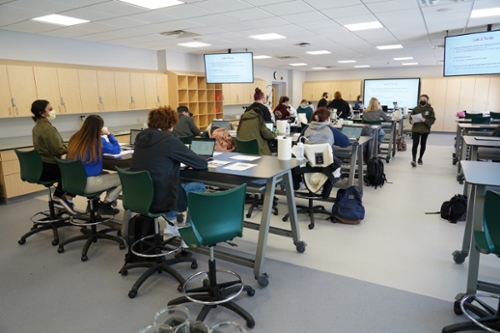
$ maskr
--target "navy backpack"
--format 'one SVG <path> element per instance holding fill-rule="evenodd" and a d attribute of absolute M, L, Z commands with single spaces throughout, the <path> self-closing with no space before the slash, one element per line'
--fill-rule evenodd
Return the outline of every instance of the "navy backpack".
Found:
<path fill-rule="evenodd" d="M 361 195 L 358 188 L 354 186 L 352 186 L 346 189 L 339 189 L 337 193 L 336 201 L 332 208 L 333 222 L 338 222 L 346 224 L 359 224 L 364 218 L 365 214 L 365 210 L 362 203 Z"/>

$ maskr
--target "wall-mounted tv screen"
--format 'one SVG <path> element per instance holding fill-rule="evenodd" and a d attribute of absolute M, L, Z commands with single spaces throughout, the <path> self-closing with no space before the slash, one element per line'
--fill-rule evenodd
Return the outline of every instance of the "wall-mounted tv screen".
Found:
<path fill-rule="evenodd" d="M 420 91 L 420 78 L 403 78 L 401 79 L 368 79 L 364 80 L 363 98 L 364 106 L 367 107 L 371 98 L 374 97 L 378 99 L 381 105 L 387 105 L 391 109 L 396 101 L 398 106 L 399 107 L 405 107 L 412 108 L 418 104 L 418 102 Z"/>
<path fill-rule="evenodd" d="M 253 52 L 246 52 L 244 53 L 209 54 L 204 54 L 205 71 L 207 83 L 254 83 Z"/>
<path fill-rule="evenodd" d="M 445 37 L 445 47 L 443 72 L 444 76 L 460 76 L 469 75 L 492 74 L 500 74 L 500 30 L 461 35 Z"/>

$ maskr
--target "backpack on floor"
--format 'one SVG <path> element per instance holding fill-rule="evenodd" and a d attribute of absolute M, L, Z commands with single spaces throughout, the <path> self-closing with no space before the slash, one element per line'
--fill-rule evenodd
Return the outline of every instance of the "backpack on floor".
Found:
<path fill-rule="evenodd" d="M 405 151 L 407 150 L 407 146 L 404 137 L 398 135 L 397 140 L 397 151 Z"/>
<path fill-rule="evenodd" d="M 440 211 L 440 217 L 447 220 L 451 223 L 457 223 L 457 221 L 464 221 L 466 217 L 467 203 L 467 197 L 459 194 L 454 196 L 448 201 L 443 202 Z"/>
<path fill-rule="evenodd" d="M 381 158 L 373 157 L 367 164 L 367 172 L 364 178 L 364 180 L 367 186 L 374 186 L 375 188 L 382 187 L 387 180 L 384 171 L 384 165 Z"/>
<path fill-rule="evenodd" d="M 333 222 L 338 222 L 346 224 L 359 224 L 364 218 L 365 214 L 365 210 L 362 203 L 361 195 L 358 188 L 354 186 L 352 186 L 346 189 L 339 189 L 337 193 L 336 200 L 332 208 Z"/>
<path fill-rule="evenodd" d="M 128 247 L 128 252 L 125 256 L 125 262 L 130 263 L 144 261 L 155 261 L 157 258 L 148 258 L 136 256 L 131 250 L 131 247 L 133 243 L 140 239 L 150 235 L 154 235 L 155 233 L 154 219 L 150 217 L 138 214 L 130 219 L 128 223 L 128 234 L 126 240 Z M 142 252 L 146 251 L 148 246 L 143 243 L 139 243 L 135 248 L 136 251 Z M 151 237 L 150 241 L 152 244 L 155 240 Z"/>

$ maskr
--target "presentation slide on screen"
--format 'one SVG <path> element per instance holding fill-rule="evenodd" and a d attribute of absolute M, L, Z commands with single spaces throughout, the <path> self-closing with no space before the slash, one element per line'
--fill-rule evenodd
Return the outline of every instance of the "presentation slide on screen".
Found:
<path fill-rule="evenodd" d="M 386 79 L 364 80 L 364 95 L 363 102 L 365 107 L 367 107 L 371 98 L 374 97 L 378 99 L 381 105 L 387 105 L 389 109 L 393 109 L 393 102 L 397 102 L 398 106 L 412 108 L 417 105 L 419 96 L 419 88 L 420 78 L 412 78 L 410 79 Z"/>
<path fill-rule="evenodd" d="M 253 53 L 233 53 L 231 54 L 205 54 L 205 66 L 207 83 L 253 83 Z"/>
<path fill-rule="evenodd" d="M 500 73 L 500 31 L 485 32 L 451 37 L 446 37 L 445 42 L 444 76 L 471 75 L 486 74 L 495 74 Z"/>

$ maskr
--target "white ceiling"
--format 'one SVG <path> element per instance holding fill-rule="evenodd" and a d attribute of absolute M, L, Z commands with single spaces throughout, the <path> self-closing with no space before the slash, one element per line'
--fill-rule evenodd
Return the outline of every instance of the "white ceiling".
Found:
<path fill-rule="evenodd" d="M 471 10 L 495 7 L 500 7 L 500 0 L 239 0 L 184 0 L 184 5 L 156 10 L 148 10 L 112 0 L 0 0 L 0 29 L 9 30 L 154 50 L 173 50 L 195 53 L 225 52 L 231 48 L 233 52 L 249 50 L 256 55 L 270 55 L 271 59 L 255 60 L 256 65 L 290 68 L 308 70 L 316 66 L 331 66 L 335 69 L 353 68 L 353 65 L 369 65 L 374 68 L 402 66 L 400 61 L 393 61 L 394 57 L 412 56 L 420 66 L 439 65 L 443 58 L 442 44 L 447 31 L 452 35 L 486 30 L 486 24 L 493 24 L 493 30 L 500 28 L 499 17 L 469 19 Z M 48 14 L 59 14 L 90 20 L 91 22 L 69 27 L 65 27 L 33 21 L 32 18 Z M 379 20 L 384 27 L 379 29 L 351 32 L 342 25 Z M 248 36 L 265 33 L 278 33 L 288 38 L 274 41 L 257 41 Z M 195 49 L 187 49 L 176 44 L 194 40 L 210 43 L 210 47 Z M 182 30 L 200 35 L 195 37 L 161 36 L 160 32 Z M 379 51 L 376 45 L 403 44 L 403 49 Z M 309 55 L 305 51 L 328 50 L 332 54 L 320 55 Z M 337 60 L 356 60 L 357 64 L 338 64 Z M 292 67 L 287 64 L 298 62 L 308 63 L 303 67 Z M 304 42 L 311 44 L 307 48 L 296 45 Z M 294 59 L 278 59 L 283 56 L 290 56 Z"/>

